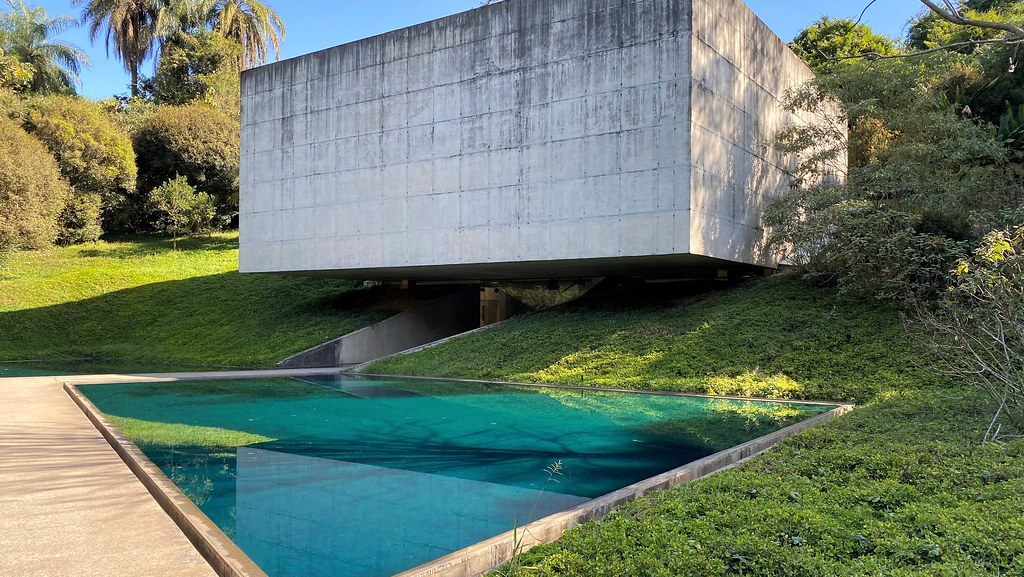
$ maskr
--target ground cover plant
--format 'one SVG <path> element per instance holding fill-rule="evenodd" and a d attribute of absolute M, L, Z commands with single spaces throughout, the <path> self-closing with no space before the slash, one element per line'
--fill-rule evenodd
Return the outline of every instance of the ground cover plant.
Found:
<path fill-rule="evenodd" d="M 856 301 L 832 289 L 816 289 L 789 277 L 755 281 L 692 305 L 664 302 L 618 307 L 577 305 L 524 317 L 416 354 L 383 360 L 368 367 L 368 372 L 451 376 L 679 390 L 694 392 L 851 400 L 860 404 L 855 412 L 786 441 L 765 455 L 714 477 L 643 498 L 600 520 L 573 529 L 557 542 L 532 550 L 495 574 L 579 576 L 602 575 L 1009 575 L 1024 572 L 1024 527 L 1018 522 L 1024 509 L 1024 445 L 1019 441 L 981 444 L 994 407 L 990 398 L 973 386 L 933 374 L 926 368 L 927 348 L 907 333 L 898 311 L 873 301 Z"/>
<path fill-rule="evenodd" d="M 152 361 L 257 367 L 270 365 L 287 356 L 385 318 L 394 312 L 385 304 L 367 301 L 372 295 L 357 282 L 264 275 L 242 275 L 237 272 L 237 233 L 228 233 L 178 240 L 174 251 L 171 238 L 139 237 L 68 247 L 15 253 L 0 269 L 0 360 L 79 358 L 131 361 Z"/>

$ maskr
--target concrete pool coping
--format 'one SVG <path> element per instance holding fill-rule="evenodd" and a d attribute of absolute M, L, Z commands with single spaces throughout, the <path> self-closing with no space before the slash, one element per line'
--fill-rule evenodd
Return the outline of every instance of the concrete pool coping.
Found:
<path fill-rule="evenodd" d="M 77 385 L 214 380 L 247 378 L 322 376 L 336 376 L 356 378 L 402 378 L 530 387 L 721 399 L 741 401 L 829 406 L 833 409 L 766 435 L 711 455 L 530 523 L 517 530 L 509 531 L 398 574 L 393 577 L 473 577 L 494 569 L 533 547 L 556 540 L 567 530 L 584 522 L 601 518 L 617 507 L 657 490 L 663 490 L 706 477 L 763 453 L 784 439 L 852 410 L 853 404 L 704 395 L 658 391 L 643 391 L 612 388 L 443 378 L 353 374 L 331 368 L 327 369 L 309 369 L 156 374 L 148 375 L 105 375 L 74 377 L 63 380 L 63 387 L 168 515 L 221 577 L 267 577 L 265 573 L 189 499 L 173 483 L 78 390 Z"/>

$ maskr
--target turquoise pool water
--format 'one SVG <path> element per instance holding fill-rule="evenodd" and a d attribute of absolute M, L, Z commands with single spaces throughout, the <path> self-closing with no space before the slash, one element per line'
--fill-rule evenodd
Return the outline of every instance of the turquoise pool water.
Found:
<path fill-rule="evenodd" d="M 830 409 L 826 406 L 728 401 L 675 396 L 492 385 L 446 381 L 326 377 L 318 378 L 80 386 L 81 390 L 110 418 L 271 577 L 381 577 L 397 573 L 529 522 Z"/>

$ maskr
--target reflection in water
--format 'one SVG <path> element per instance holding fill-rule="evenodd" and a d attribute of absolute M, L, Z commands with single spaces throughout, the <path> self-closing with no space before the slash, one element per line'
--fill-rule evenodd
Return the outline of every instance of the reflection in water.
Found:
<path fill-rule="evenodd" d="M 588 500 L 582 497 L 485 482 L 251 448 L 239 448 L 237 464 L 237 519 L 235 540 L 265 571 L 274 576 L 376 576 L 393 574 Z"/>
<path fill-rule="evenodd" d="M 185 382 L 87 386 L 80 387 L 99 408 L 126 427 L 124 432 L 272 577 L 309 576 L 361 577 L 396 573 L 522 525 L 528 521 L 577 504 L 824 411 L 830 407 L 749 403 L 695 398 L 438 381 L 327 377 L 323 378 Z M 547 483 L 547 468 L 557 461 L 564 466 L 556 482 Z"/>

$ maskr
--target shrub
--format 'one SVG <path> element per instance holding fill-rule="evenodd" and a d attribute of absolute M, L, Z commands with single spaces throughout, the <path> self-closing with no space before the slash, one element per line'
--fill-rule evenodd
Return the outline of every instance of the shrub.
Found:
<path fill-rule="evenodd" d="M 63 176 L 73 187 L 75 200 L 69 204 L 61 219 L 62 232 L 59 241 L 63 244 L 95 240 L 101 232 L 100 221 L 101 212 L 110 215 L 117 211 L 135 185 L 136 167 L 130 139 L 118 129 L 103 113 L 99 105 L 84 99 L 64 96 L 48 96 L 28 101 L 25 128 L 46 145 L 57 161 Z"/>
<path fill-rule="evenodd" d="M 102 200 L 99 194 L 85 193 L 79 193 L 73 189 L 64 208 L 58 216 L 59 229 L 56 241 L 59 245 L 65 246 L 95 241 L 99 239 L 103 231 L 100 224 L 102 207 Z"/>
<path fill-rule="evenodd" d="M 65 178 L 76 190 L 110 196 L 116 194 L 117 190 L 130 190 L 135 186 L 136 169 L 131 141 L 104 115 L 100 106 L 86 99 L 62 96 L 50 96 L 31 99 L 28 103 L 28 115 L 25 128 L 50 149 L 57 161 Z"/>
<path fill-rule="evenodd" d="M 1009 229 L 990 232 L 971 257 L 959 261 L 947 296 L 934 311 L 919 311 L 921 320 L 938 336 L 930 344 L 942 363 L 941 368 L 945 372 L 981 386 L 998 405 L 985 437 L 986 441 L 1008 436 L 1015 437 L 1024 426 L 1024 223 Z M 1000 418 L 1005 416 L 1011 426 L 1009 432 L 1003 431 Z"/>
<path fill-rule="evenodd" d="M 57 163 L 41 143 L 23 130 L 17 123 L 6 118 L 0 118 L 0 251 L 18 248 L 41 248 L 54 242 L 58 232 L 57 217 L 64 208 L 69 191 L 67 183 L 62 179 Z"/>
<path fill-rule="evenodd" d="M 977 233 L 1005 207 L 1019 205 L 1024 191 L 1018 174 L 1022 168 L 1018 154 L 993 137 L 992 130 L 961 115 L 962 107 L 947 98 L 948 84 L 960 82 L 962 68 L 957 60 L 924 64 L 917 60 L 848 66 L 813 81 L 790 98 L 791 109 L 826 119 L 824 127 L 850 126 L 848 149 L 844 130 L 797 126 L 781 132 L 778 143 L 780 151 L 799 154 L 800 161 L 794 173 L 796 190 L 775 200 L 764 213 L 763 222 L 771 232 L 770 243 L 817 281 L 834 283 L 851 293 L 900 302 L 934 298 L 941 295 L 949 279 L 947 273 Z M 843 167 L 842 158 L 849 158 L 849 167 Z"/>
<path fill-rule="evenodd" d="M 211 221 L 215 215 L 215 209 L 213 200 L 208 194 L 196 191 L 187 181 L 186 177 L 179 176 L 167 181 L 153 190 L 151 196 L 155 207 L 163 213 L 159 222 L 162 229 L 173 235 L 175 250 L 178 235 L 184 233 L 201 233 L 209 230 Z"/>
<path fill-rule="evenodd" d="M 201 105 L 180 106 L 160 109 L 146 120 L 133 138 L 139 170 L 138 189 L 140 194 L 136 202 L 145 202 L 144 197 L 157 186 L 180 175 L 198 190 L 209 194 L 214 199 L 218 218 L 225 224 L 236 216 L 238 207 L 239 125 L 226 114 L 210 107 Z"/>

